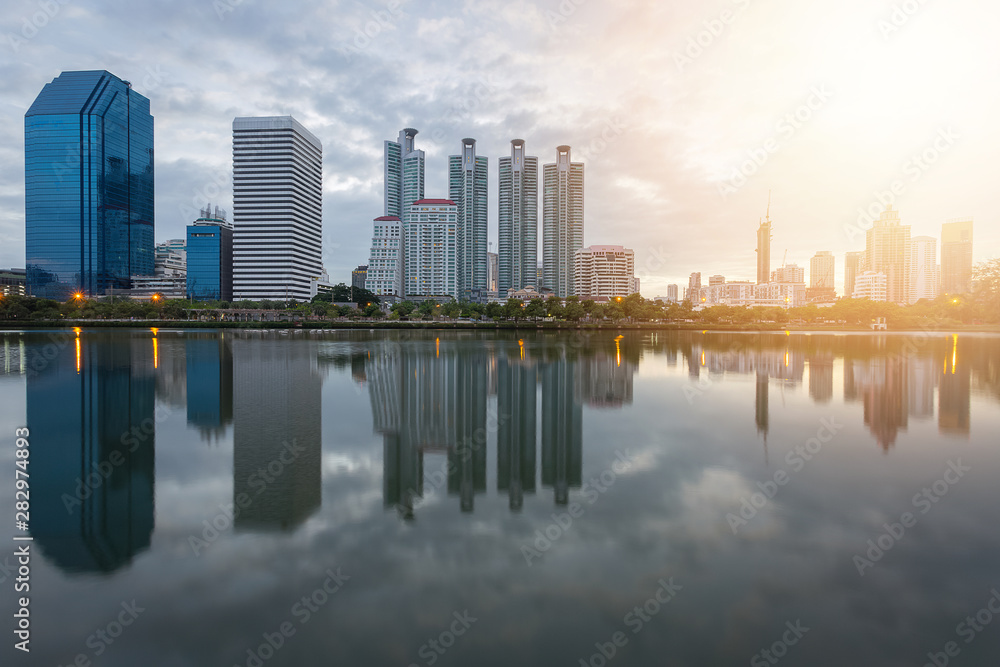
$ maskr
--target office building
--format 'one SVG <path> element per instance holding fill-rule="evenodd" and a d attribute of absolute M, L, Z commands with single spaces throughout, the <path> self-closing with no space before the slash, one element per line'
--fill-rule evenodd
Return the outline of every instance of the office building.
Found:
<path fill-rule="evenodd" d="M 819 251 L 810 259 L 810 287 L 815 288 L 822 288 L 835 289 L 834 279 L 835 273 L 835 257 L 831 251 Z"/>
<path fill-rule="evenodd" d="M 316 137 L 291 116 L 239 117 L 233 120 L 233 223 L 233 291 L 235 300 L 309 300 L 313 281 L 322 275 L 322 144 Z"/>
<path fill-rule="evenodd" d="M 755 306 L 756 284 L 750 281 L 731 281 L 726 283 L 712 285 L 702 290 L 705 305 Z"/>
<path fill-rule="evenodd" d="M 934 237 L 926 236 L 919 236 L 911 238 L 911 254 L 909 284 L 909 303 L 914 304 L 923 299 L 934 300 L 939 294 L 939 280 L 937 260 L 937 241 Z"/>
<path fill-rule="evenodd" d="M 770 282 L 800 283 L 805 284 L 805 271 L 804 267 L 800 267 L 795 264 L 787 264 L 772 271 Z"/>
<path fill-rule="evenodd" d="M 490 293 L 498 293 L 499 259 L 498 253 L 488 252 L 487 255 L 488 270 L 487 279 L 487 288 Z"/>
<path fill-rule="evenodd" d="M 806 284 L 802 281 L 772 281 L 772 282 L 754 285 L 754 305 L 761 306 L 773 306 L 785 308 L 794 308 L 806 304 Z"/>
<path fill-rule="evenodd" d="M 122 294 L 131 298 L 143 300 L 158 299 L 185 299 L 187 294 L 187 256 L 185 239 L 174 239 L 154 244 L 154 270 L 152 275 L 131 275 L 131 288 L 127 290 L 108 290 L 108 294 Z"/>
<path fill-rule="evenodd" d="M 476 155 L 474 139 L 466 138 L 462 140 L 462 154 L 449 156 L 449 198 L 456 206 L 458 226 L 457 231 L 457 286 L 459 298 L 467 300 L 481 301 L 487 289 L 487 249 L 488 227 L 487 186 L 488 162 L 486 157 Z"/>
<path fill-rule="evenodd" d="M 415 148 L 415 137 L 418 131 L 412 128 L 404 128 L 399 134 L 396 142 L 385 140 L 384 145 L 384 216 L 396 217 L 404 221 L 412 202 L 424 198 L 425 153 Z"/>
<path fill-rule="evenodd" d="M 725 284 L 726 280 L 724 275 L 720 275 L 709 276 L 709 286 L 720 285 Z"/>
<path fill-rule="evenodd" d="M 887 300 L 887 279 L 885 274 L 871 271 L 866 271 L 856 276 L 854 290 L 852 298 L 860 299 L 864 299 L 883 302 Z"/>
<path fill-rule="evenodd" d="M 845 259 L 845 271 L 844 294 L 844 298 L 853 298 L 855 286 L 856 277 L 861 270 L 864 258 L 864 252 L 860 251 L 846 252 Z"/>
<path fill-rule="evenodd" d="M 575 278 L 576 294 L 582 299 L 611 299 L 617 297 L 625 297 L 635 292 L 634 259 L 634 250 L 615 245 L 596 245 L 582 248 L 576 252 L 575 263 Z"/>
<path fill-rule="evenodd" d="M 449 297 L 458 298 L 458 258 L 459 214 L 455 202 L 445 199 L 421 199 L 412 204 L 405 230 L 405 273 L 406 283 L 404 287 L 407 297 Z"/>
<path fill-rule="evenodd" d="M 866 233 L 865 271 L 884 274 L 886 281 L 886 298 L 888 302 L 904 305 L 909 302 L 909 281 L 911 250 L 910 227 L 900 223 L 899 212 L 889 205 Z"/>
<path fill-rule="evenodd" d="M 368 265 L 360 265 L 352 271 L 352 278 L 351 282 L 352 288 L 358 288 L 365 289 L 365 286 L 367 278 Z"/>
<path fill-rule="evenodd" d="M 689 277 L 689 284 L 685 292 L 684 299 L 695 305 L 701 302 L 701 272 L 692 272 Z"/>
<path fill-rule="evenodd" d="M 668 301 L 677 303 L 679 300 L 679 286 L 676 284 L 669 284 L 667 287 L 667 297 Z"/>
<path fill-rule="evenodd" d="M 22 296 L 26 295 L 26 269 L 12 269 L 6 270 L 0 270 L 0 296 L 9 296 L 13 295 Z"/>
<path fill-rule="evenodd" d="M 405 253 L 404 252 L 405 240 L 402 222 L 398 216 L 382 216 L 375 219 L 368 267 L 365 280 L 365 288 L 379 296 L 403 296 L 404 264 Z"/>
<path fill-rule="evenodd" d="M 757 283 L 766 283 L 770 281 L 770 249 L 772 237 L 772 227 L 769 215 L 769 200 L 767 214 L 765 220 L 761 221 L 757 233 Z"/>
<path fill-rule="evenodd" d="M 575 255 L 576 251 L 583 247 L 584 225 L 584 163 L 571 162 L 571 148 L 567 144 L 557 147 L 556 162 L 543 165 L 543 287 L 551 290 L 554 295 L 561 298 L 577 294 L 573 283 Z"/>
<path fill-rule="evenodd" d="M 33 296 L 65 300 L 78 291 L 88 296 L 104 295 L 109 289 L 129 289 L 131 275 L 153 275 L 154 203 L 153 119 L 148 98 L 132 90 L 131 84 L 105 71 L 68 71 L 46 84 L 25 114 L 25 239 L 27 292 Z"/>
<path fill-rule="evenodd" d="M 489 290 L 504 293 L 511 288 L 518 290 L 528 286 L 537 286 L 535 271 L 537 263 L 538 229 L 538 158 L 525 155 L 524 139 L 511 140 L 511 156 L 499 158 L 499 204 L 498 211 L 499 233 L 498 257 L 499 265 L 497 288 Z"/>
<path fill-rule="evenodd" d="M 946 294 L 965 294 L 972 291 L 973 239 L 973 220 L 969 219 L 948 221 L 942 225 L 941 240 L 941 291 Z"/>
<path fill-rule="evenodd" d="M 233 226 L 227 221 L 225 212 L 218 208 L 207 207 L 201 211 L 200 217 L 187 227 L 187 261 L 186 286 L 188 298 L 195 300 L 220 301 L 232 301 L 233 261 Z"/>

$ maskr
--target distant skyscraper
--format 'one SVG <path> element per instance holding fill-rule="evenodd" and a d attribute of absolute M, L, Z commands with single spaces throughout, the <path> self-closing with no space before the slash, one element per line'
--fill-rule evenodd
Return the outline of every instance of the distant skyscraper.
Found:
<path fill-rule="evenodd" d="M 200 217 L 187 227 L 186 248 L 187 263 L 186 286 L 188 297 L 194 300 L 232 301 L 233 265 L 233 229 L 230 223 L 226 221 L 224 212 L 217 208 L 213 211 L 207 207 L 201 213 Z"/>
<path fill-rule="evenodd" d="M 499 272 L 497 291 L 505 295 L 508 289 L 520 290 L 528 286 L 539 287 L 536 283 L 535 268 L 537 261 L 538 229 L 538 157 L 525 156 L 524 140 L 516 139 L 511 141 L 511 156 L 499 158 L 499 244 L 498 248 Z"/>
<path fill-rule="evenodd" d="M 367 277 L 368 265 L 360 265 L 352 271 L 352 287 L 365 289 L 365 285 Z"/>
<path fill-rule="evenodd" d="M 584 163 L 571 162 L 571 148 L 567 144 L 557 147 L 556 162 L 543 165 L 543 286 L 553 291 L 554 295 L 563 298 L 576 294 L 573 275 L 576 251 L 583 247 L 584 225 Z"/>
<path fill-rule="evenodd" d="M 309 300 L 313 280 L 323 275 L 322 254 L 322 144 L 316 137 L 291 116 L 271 117 L 238 117 L 233 120 L 233 152 L 234 244 L 233 290 L 235 300 Z"/>
<path fill-rule="evenodd" d="M 576 294 L 585 299 L 624 297 L 635 292 L 634 259 L 634 251 L 623 246 L 609 245 L 596 245 L 582 248 L 576 252 L 575 263 L 575 276 Z"/>
<path fill-rule="evenodd" d="M 773 270 L 771 274 L 771 278 L 770 282 L 785 283 L 805 283 L 805 271 L 804 267 L 800 267 L 796 264 L 787 264 Z"/>
<path fill-rule="evenodd" d="M 396 142 L 385 140 L 384 145 L 384 188 L 385 216 L 393 216 L 404 220 L 413 201 L 424 198 L 425 156 L 423 150 L 415 150 L 415 135 L 419 132 L 412 128 L 405 128 L 400 132 Z"/>
<path fill-rule="evenodd" d="M 757 233 L 757 284 L 766 283 L 770 281 L 770 248 L 772 236 L 772 227 L 769 215 L 769 203 L 765 220 L 761 221 Z"/>
<path fill-rule="evenodd" d="M 669 284 L 667 287 L 667 296 L 668 300 L 674 302 L 678 302 L 679 288 L 678 284 Z"/>
<path fill-rule="evenodd" d="M 700 303 L 701 293 L 701 272 L 692 272 L 689 277 L 689 284 L 685 292 L 684 298 L 694 304 Z"/>
<path fill-rule="evenodd" d="M 922 299 L 934 300 L 938 295 L 939 281 L 937 259 L 937 241 L 934 237 L 926 236 L 919 236 L 911 238 L 911 254 L 909 284 L 909 303 L 913 304 Z"/>
<path fill-rule="evenodd" d="M 835 265 L 835 257 L 831 251 L 819 251 L 810 259 L 810 287 L 815 288 L 834 288 Z"/>
<path fill-rule="evenodd" d="M 946 222 L 942 225 L 941 240 L 941 290 L 947 294 L 962 294 L 971 292 L 972 288 L 973 240 L 973 219 Z"/>
<path fill-rule="evenodd" d="M 499 258 L 498 253 L 488 252 L 487 255 L 488 264 L 487 285 L 488 292 L 498 292 Z"/>
<path fill-rule="evenodd" d="M 709 286 L 720 285 L 725 284 L 726 280 L 724 275 L 720 275 L 709 276 Z"/>
<path fill-rule="evenodd" d="M 413 202 L 405 232 L 406 236 L 405 242 L 406 282 L 404 289 L 407 296 L 434 297 L 450 296 L 458 299 L 458 254 L 457 241 L 459 225 L 457 206 L 453 201 L 442 199 L 424 199 Z"/>
<path fill-rule="evenodd" d="M 900 224 L 899 213 L 889 205 L 879 218 L 867 232 L 865 258 L 865 270 L 884 274 L 886 278 L 886 300 L 891 303 L 906 304 L 909 300 L 909 272 L 911 252 L 910 226 Z"/>
<path fill-rule="evenodd" d="M 845 273 L 844 298 L 853 298 L 856 277 L 862 269 L 864 256 L 864 252 L 860 251 L 846 252 L 845 259 Z"/>
<path fill-rule="evenodd" d="M 449 156 L 449 197 L 455 203 L 458 217 L 457 246 L 457 282 L 459 299 L 480 299 L 487 288 L 488 197 L 487 192 L 488 161 L 486 157 L 476 155 L 474 139 L 467 138 L 462 140 L 462 154 Z"/>
<path fill-rule="evenodd" d="M 87 295 L 102 295 L 109 289 L 129 289 L 131 276 L 153 274 L 154 204 L 153 120 L 148 99 L 132 90 L 131 85 L 106 71 L 68 71 L 46 84 L 25 114 L 25 245 L 28 294 L 64 301 L 77 290 Z"/>

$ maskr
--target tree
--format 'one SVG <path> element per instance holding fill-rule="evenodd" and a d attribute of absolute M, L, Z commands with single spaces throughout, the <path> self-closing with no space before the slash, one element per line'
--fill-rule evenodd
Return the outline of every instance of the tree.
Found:
<path fill-rule="evenodd" d="M 484 314 L 491 319 L 495 320 L 504 316 L 504 306 L 497 302 L 491 302 L 485 305 Z"/>
<path fill-rule="evenodd" d="M 557 318 L 564 317 L 565 313 L 562 300 L 555 296 L 550 296 L 545 302 L 546 311 L 548 316 Z M 578 297 L 569 297 L 578 303 Z"/>
<path fill-rule="evenodd" d="M 529 301 L 524 310 L 525 317 L 529 317 L 535 319 L 546 317 L 546 306 L 544 301 L 540 298 L 534 298 Z"/>
<path fill-rule="evenodd" d="M 586 313 L 585 313 L 583 305 L 577 299 L 573 301 L 568 301 L 563 310 L 563 314 L 566 319 L 574 322 L 578 321 L 584 317 Z"/>
<path fill-rule="evenodd" d="M 509 298 L 504 307 L 504 316 L 508 319 L 512 319 L 516 321 L 524 317 L 524 304 L 520 299 L 514 298 Z"/>
<path fill-rule="evenodd" d="M 367 306 L 366 306 L 363 312 L 366 317 L 378 319 L 382 317 L 383 314 L 379 305 L 375 303 L 371 303 Z"/>
<path fill-rule="evenodd" d="M 404 300 L 393 305 L 391 311 L 397 314 L 397 317 L 401 317 L 404 318 L 409 316 L 416 308 L 416 304 L 408 300 Z"/>
<path fill-rule="evenodd" d="M 456 301 L 453 300 L 442 305 L 440 309 L 441 314 L 446 317 L 453 318 L 460 316 L 463 307 Z"/>
<path fill-rule="evenodd" d="M 1000 321 L 1000 259 L 995 258 L 978 264 L 973 268 L 974 284 L 973 299 L 982 309 L 983 318 L 991 322 Z"/>
<path fill-rule="evenodd" d="M 432 317 L 438 305 L 435 300 L 429 299 L 424 301 L 423 301 L 417 309 L 418 313 L 424 318 L 428 318 Z"/>

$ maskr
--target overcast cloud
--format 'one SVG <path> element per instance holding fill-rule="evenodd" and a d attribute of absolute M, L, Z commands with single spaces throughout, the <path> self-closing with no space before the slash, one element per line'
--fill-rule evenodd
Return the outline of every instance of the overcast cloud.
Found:
<path fill-rule="evenodd" d="M 941 223 L 953 217 L 975 216 L 975 261 L 1000 255 L 996 177 L 999 44 L 993 35 L 1000 7 L 984 1 L 850 0 L 825 4 L 787 0 L 715 0 L 707 3 L 579 0 L 514 0 L 282 3 L 253 0 L 178 0 L 160 3 L 78 0 L 8 0 L 0 9 L 0 267 L 24 267 L 23 114 L 44 85 L 64 70 L 107 69 L 150 98 L 156 129 L 156 240 L 180 237 L 193 209 L 209 201 L 231 209 L 231 122 L 238 115 L 292 114 L 318 136 L 324 145 L 324 262 L 333 280 L 346 282 L 354 265 L 367 262 L 372 218 L 382 213 L 382 143 L 407 126 L 418 128 L 417 146 L 427 152 L 427 196 L 446 196 L 446 156 L 458 152 L 462 137 L 476 137 L 478 152 L 490 158 L 490 239 L 496 241 L 496 158 L 508 154 L 510 139 L 525 138 L 529 154 L 551 163 L 557 145 L 569 144 L 586 165 L 585 244 L 619 243 L 635 249 L 644 296 L 664 295 L 667 282 L 685 283 L 691 271 L 753 280 L 755 231 L 772 190 L 773 266 L 787 259 L 804 266 L 817 250 L 834 250 L 840 284 L 843 252 L 863 248 L 857 209 L 868 207 L 898 179 L 903 187 L 895 202 L 915 235 L 939 236 Z M 743 163 L 749 177 L 733 178 Z M 927 165 L 910 161 L 926 152 Z"/>

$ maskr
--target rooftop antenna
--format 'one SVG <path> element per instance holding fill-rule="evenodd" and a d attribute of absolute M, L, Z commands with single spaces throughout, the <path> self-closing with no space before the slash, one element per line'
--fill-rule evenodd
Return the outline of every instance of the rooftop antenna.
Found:
<path fill-rule="evenodd" d="M 770 222 L 769 214 L 769 210 L 771 201 L 771 190 L 769 190 L 769 195 L 767 207 L 766 219 Z"/>

